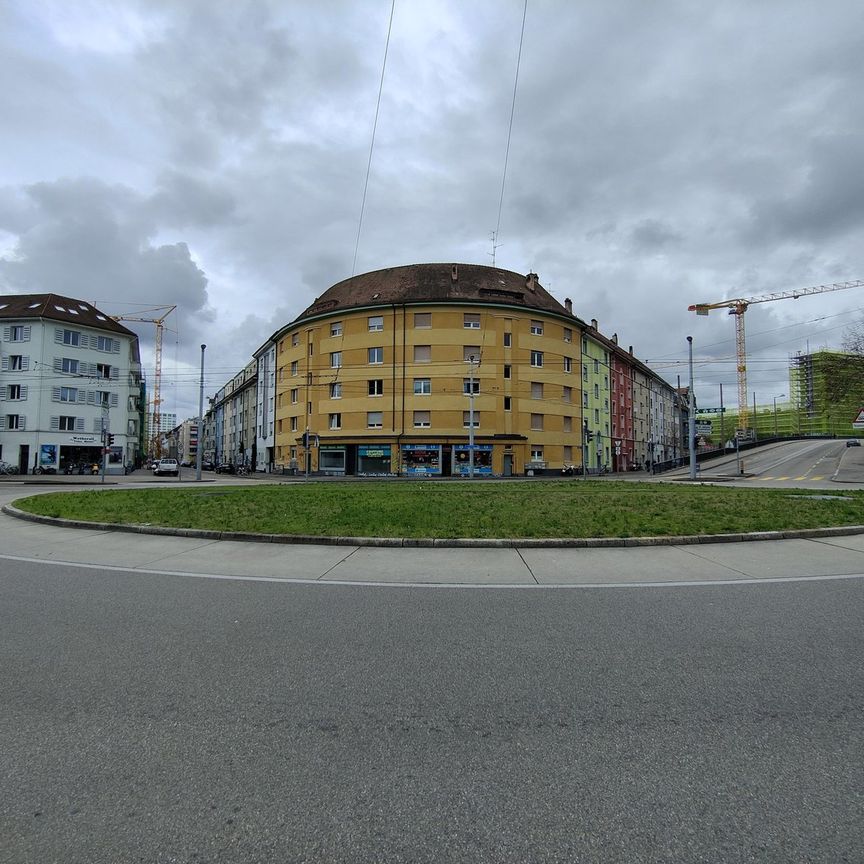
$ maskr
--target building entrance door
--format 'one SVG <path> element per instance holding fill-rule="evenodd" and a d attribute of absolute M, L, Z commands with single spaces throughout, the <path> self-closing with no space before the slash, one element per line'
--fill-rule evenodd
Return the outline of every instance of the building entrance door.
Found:
<path fill-rule="evenodd" d="M 512 453 L 505 453 L 503 457 L 503 476 L 508 477 L 512 476 L 513 466 L 513 457 Z"/>
<path fill-rule="evenodd" d="M 18 466 L 20 475 L 28 473 L 29 464 L 29 445 L 23 444 L 19 446 L 19 462 Z"/>

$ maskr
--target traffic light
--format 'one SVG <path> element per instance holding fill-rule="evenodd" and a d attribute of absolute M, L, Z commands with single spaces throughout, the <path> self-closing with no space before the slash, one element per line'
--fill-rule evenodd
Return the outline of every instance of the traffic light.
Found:
<path fill-rule="evenodd" d="M 107 445 L 111 447 L 114 443 L 115 439 L 115 435 L 112 433 L 108 433 L 107 438 Z"/>

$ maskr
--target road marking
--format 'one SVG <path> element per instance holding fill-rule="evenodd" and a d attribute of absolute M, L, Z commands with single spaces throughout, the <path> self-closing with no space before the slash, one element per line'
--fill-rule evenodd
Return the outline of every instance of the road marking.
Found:
<path fill-rule="evenodd" d="M 0 559 L 48 566 L 143 575 L 183 577 L 210 580 L 273 583 L 314 586 L 365 587 L 413 589 L 480 589 L 484 590 L 605 589 L 678 588 L 732 586 L 835 581 L 864 580 L 864 574 L 847 574 L 756 578 L 716 579 L 710 580 L 589 583 L 551 583 L 485 584 L 428 582 L 422 583 L 340 580 L 324 580 L 309 578 L 283 578 L 272 576 L 251 576 L 148 569 L 58 561 L 7 555 L 0 555 Z"/>

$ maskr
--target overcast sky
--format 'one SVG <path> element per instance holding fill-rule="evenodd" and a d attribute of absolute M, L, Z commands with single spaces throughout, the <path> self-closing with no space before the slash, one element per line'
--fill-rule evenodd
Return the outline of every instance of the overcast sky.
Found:
<path fill-rule="evenodd" d="M 0 0 L 0 155 L 0 293 L 54 292 L 92 301 L 110 313 L 134 314 L 148 305 L 178 304 L 163 359 L 164 411 L 196 414 L 199 344 L 207 342 L 207 392 L 219 388 L 268 336 L 336 282 L 351 275 L 391 1 L 207 0 Z M 864 5 L 859 1 L 529 0 L 496 264 L 521 273 L 533 271 L 560 301 L 571 297 L 578 317 L 592 319 L 671 381 L 686 380 L 686 335 L 694 335 L 699 403 L 714 406 L 720 381 L 728 404 L 736 401 L 733 322 L 722 310 L 697 319 L 688 304 L 864 278 L 861 241 L 864 224 Z M 421 262 L 492 263 L 490 234 L 496 225 L 523 10 L 523 0 L 396 0 L 356 271 Z M 760 404 L 788 391 L 788 356 L 796 351 L 840 345 L 844 329 L 862 315 L 864 288 L 752 307 L 747 314 L 750 384 Z M 153 327 L 132 324 L 152 375 Z"/>

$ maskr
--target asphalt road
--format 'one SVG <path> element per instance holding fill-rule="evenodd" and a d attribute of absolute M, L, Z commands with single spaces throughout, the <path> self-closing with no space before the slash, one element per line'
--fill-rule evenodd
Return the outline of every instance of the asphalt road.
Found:
<path fill-rule="evenodd" d="M 864 848 L 864 639 L 864 580 L 655 588 L 507 590 L 388 588 L 216 581 L 4 560 L 0 566 L 0 777 L 0 861 L 17 864 L 159 862 L 859 862 Z"/>

